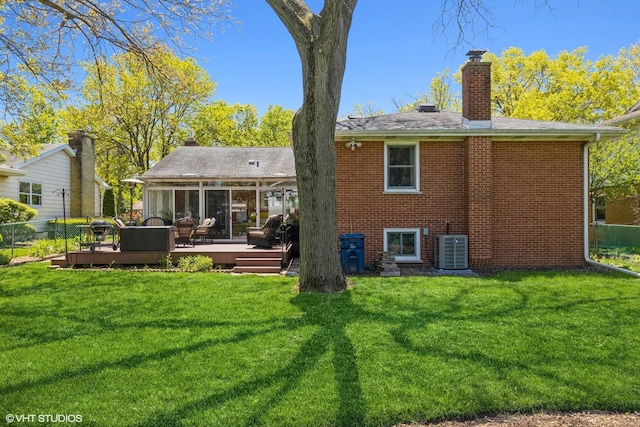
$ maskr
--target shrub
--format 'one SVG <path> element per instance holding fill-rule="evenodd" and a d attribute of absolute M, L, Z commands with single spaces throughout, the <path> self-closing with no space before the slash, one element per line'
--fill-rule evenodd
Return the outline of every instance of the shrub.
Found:
<path fill-rule="evenodd" d="M 38 211 L 25 204 L 6 198 L 0 198 L 0 224 L 4 223 L 25 222 L 30 220 L 39 213 Z"/>
<path fill-rule="evenodd" d="M 114 196 L 113 189 L 107 189 L 104 194 L 103 203 L 103 210 L 102 214 L 106 217 L 113 217 L 116 215 L 115 206 L 115 201 Z"/>
<path fill-rule="evenodd" d="M 65 245 L 64 240 L 57 239 L 59 240 L 42 240 L 38 241 L 35 245 L 30 248 L 30 254 L 36 257 L 43 258 L 49 255 L 56 254 L 65 253 Z"/>
<path fill-rule="evenodd" d="M 168 269 L 172 269 L 174 267 L 172 259 L 170 254 L 168 253 L 167 255 L 160 260 L 160 265 L 164 268 Z"/>
<path fill-rule="evenodd" d="M 33 240 L 35 237 L 36 229 L 33 225 L 29 224 L 16 224 L 18 225 L 13 225 L 1 227 L 4 237 L 0 237 L 0 246 L 11 246 L 13 240 L 13 243 L 18 242 L 24 242 Z"/>
<path fill-rule="evenodd" d="M 0 265 L 7 265 L 10 263 L 11 259 L 11 257 L 10 256 L 6 254 L 0 253 Z"/>
<path fill-rule="evenodd" d="M 210 271 L 213 265 L 213 261 L 210 257 L 206 256 L 199 255 L 197 256 L 191 256 L 181 257 L 178 262 L 178 268 L 183 271 L 190 272 L 203 272 Z"/>

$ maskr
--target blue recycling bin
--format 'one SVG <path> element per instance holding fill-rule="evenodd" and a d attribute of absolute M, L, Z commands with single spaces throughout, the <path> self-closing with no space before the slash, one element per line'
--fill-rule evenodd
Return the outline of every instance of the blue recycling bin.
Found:
<path fill-rule="evenodd" d="M 340 242 L 340 254 L 341 268 L 345 274 L 364 274 L 364 241 L 365 235 L 360 233 L 351 233 L 349 234 L 343 234 L 339 236 Z"/>

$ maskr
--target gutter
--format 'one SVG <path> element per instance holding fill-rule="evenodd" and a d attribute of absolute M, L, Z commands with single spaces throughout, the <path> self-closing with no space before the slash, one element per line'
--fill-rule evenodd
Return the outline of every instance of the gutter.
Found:
<path fill-rule="evenodd" d="M 640 274 L 620 267 L 613 266 L 595 261 L 590 258 L 589 249 L 589 210 L 590 206 L 589 193 L 589 158 L 588 154 L 590 146 L 600 141 L 601 136 L 600 132 L 596 132 L 595 137 L 583 146 L 583 192 L 584 196 L 583 217 L 583 241 L 584 259 L 587 264 L 611 270 L 636 277 L 640 277 Z"/>

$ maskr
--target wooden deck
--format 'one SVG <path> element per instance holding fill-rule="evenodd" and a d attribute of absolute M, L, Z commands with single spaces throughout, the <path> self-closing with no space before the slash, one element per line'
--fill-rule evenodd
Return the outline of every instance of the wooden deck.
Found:
<path fill-rule="evenodd" d="M 108 266 L 157 265 L 169 254 L 175 265 L 181 257 L 199 255 L 211 257 L 215 265 L 225 265 L 234 266 L 234 271 L 239 272 L 266 273 L 280 273 L 282 269 L 290 261 L 291 248 L 287 251 L 283 250 L 282 246 L 275 246 L 271 249 L 254 247 L 245 243 L 217 243 L 213 244 L 198 244 L 194 246 L 178 247 L 171 251 L 132 251 L 122 252 L 118 249 L 114 250 L 109 246 L 101 246 L 92 251 L 87 248 L 82 250 L 70 252 L 65 256 L 58 257 L 51 260 L 53 266 L 69 267 Z"/>

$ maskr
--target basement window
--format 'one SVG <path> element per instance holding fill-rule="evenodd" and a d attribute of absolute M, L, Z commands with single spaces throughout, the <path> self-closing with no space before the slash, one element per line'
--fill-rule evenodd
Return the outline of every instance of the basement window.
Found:
<path fill-rule="evenodd" d="M 420 229 L 384 229 L 384 250 L 392 253 L 395 257 L 397 262 L 420 262 Z"/>

